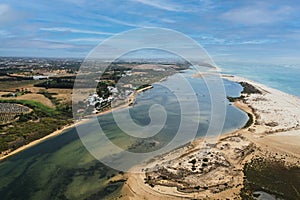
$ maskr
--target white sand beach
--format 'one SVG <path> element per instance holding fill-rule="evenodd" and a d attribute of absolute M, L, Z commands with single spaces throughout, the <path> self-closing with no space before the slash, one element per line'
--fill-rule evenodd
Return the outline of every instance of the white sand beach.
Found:
<path fill-rule="evenodd" d="M 243 186 L 243 166 L 254 157 L 264 157 L 269 156 L 280 159 L 284 159 L 286 165 L 296 166 L 300 166 L 300 99 L 296 97 L 266 86 L 240 77 L 232 76 L 224 76 L 226 79 L 237 82 L 245 82 L 253 86 L 262 93 L 243 94 L 244 98 L 233 103 L 239 108 L 250 114 L 253 121 L 250 126 L 231 133 L 224 134 L 215 142 L 215 138 L 200 138 L 194 141 L 189 145 L 171 152 L 161 157 L 157 157 L 154 161 L 136 167 L 131 171 L 138 171 L 141 173 L 128 173 L 126 182 L 122 190 L 122 199 L 241 199 L 239 193 Z M 157 179 L 162 176 L 166 177 L 163 179 Z"/>

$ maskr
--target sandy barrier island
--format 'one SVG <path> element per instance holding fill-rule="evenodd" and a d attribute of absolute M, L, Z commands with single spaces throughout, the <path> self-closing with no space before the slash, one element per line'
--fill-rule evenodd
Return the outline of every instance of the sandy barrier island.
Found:
<path fill-rule="evenodd" d="M 118 198 L 123 199 L 234 199 L 241 199 L 241 191 L 244 186 L 244 181 L 245 175 L 243 170 L 246 164 L 255 159 L 264 159 L 266 157 L 279 160 L 286 166 L 300 167 L 300 99 L 296 97 L 258 83 L 239 77 L 224 74 L 223 78 L 236 82 L 240 82 L 244 89 L 240 98 L 231 99 L 238 108 L 248 113 L 250 119 L 244 128 L 231 133 L 224 134 L 217 138 L 200 138 L 181 148 L 172 151 L 164 155 L 156 157 L 153 161 L 132 168 L 135 172 L 139 171 L 141 173 L 127 173 L 127 180 L 122 189 L 122 193 Z M 295 199 L 300 198 L 299 192 L 297 188 L 293 186 L 296 194 Z"/>

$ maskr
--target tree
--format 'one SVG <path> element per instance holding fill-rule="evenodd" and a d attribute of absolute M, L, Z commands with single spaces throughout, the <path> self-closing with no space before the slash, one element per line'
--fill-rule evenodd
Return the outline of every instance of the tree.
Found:
<path fill-rule="evenodd" d="M 97 86 L 96 91 L 99 97 L 101 97 L 105 99 L 107 99 L 111 94 L 108 88 L 108 85 L 107 84 L 103 82 L 99 82 Z"/>

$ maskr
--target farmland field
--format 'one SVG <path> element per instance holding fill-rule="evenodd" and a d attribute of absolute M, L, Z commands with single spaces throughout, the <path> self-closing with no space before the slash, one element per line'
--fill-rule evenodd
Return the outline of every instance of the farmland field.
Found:
<path fill-rule="evenodd" d="M 28 113 L 32 110 L 29 108 L 28 107 L 13 103 L 0 103 L 0 124 L 5 124 L 13 121 L 17 119 L 18 116 L 22 114 Z"/>

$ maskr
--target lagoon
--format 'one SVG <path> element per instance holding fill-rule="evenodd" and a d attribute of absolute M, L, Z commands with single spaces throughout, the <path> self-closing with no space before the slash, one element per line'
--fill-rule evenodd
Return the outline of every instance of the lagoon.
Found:
<path fill-rule="evenodd" d="M 83 145 L 79 137 L 75 128 L 68 130 L 63 134 L 50 139 L 31 148 L 27 149 L 0 162 L 0 193 L 1 199 L 52 199 L 96 199 L 111 198 L 117 195 L 123 183 L 122 181 L 112 182 L 112 178 L 122 174 L 122 173 L 108 167 L 97 160 L 89 153 Z M 105 134 L 113 143 L 123 148 L 133 152 L 146 152 L 161 148 L 169 143 L 177 132 L 181 117 L 180 104 L 184 104 L 189 105 L 189 101 L 178 102 L 173 91 L 158 82 L 153 88 L 137 95 L 135 105 L 117 113 L 121 116 L 128 110 L 134 122 L 142 126 L 147 125 L 150 121 L 148 110 L 154 104 L 160 104 L 165 108 L 167 115 L 166 123 L 159 133 L 149 138 L 141 139 L 129 136 L 120 129 L 115 122 L 112 114 L 99 116 L 97 121 L 91 119 L 91 122 L 81 125 L 86 131 L 87 136 L 93 131 L 97 131 L 95 123 L 99 123 Z M 210 97 L 205 82 L 202 78 L 191 78 L 192 70 L 187 70 L 182 73 L 195 91 L 200 109 L 200 116 L 189 114 L 190 122 L 196 122 L 199 124 L 196 137 L 201 137 L 205 136 L 210 120 L 210 111 L 211 107 Z M 230 104 L 226 99 L 222 101 L 226 101 L 226 118 L 222 133 L 224 133 L 238 129 L 244 126 L 248 118 L 246 114 Z M 239 96 L 242 88 L 239 84 L 224 80 L 224 84 L 227 96 Z M 176 80 L 170 77 L 163 82 L 176 86 Z M 158 145 L 150 146 L 148 141 L 154 141 Z M 187 135 L 190 130 L 186 129 Z M 137 164 L 132 161 L 132 165 Z"/>

